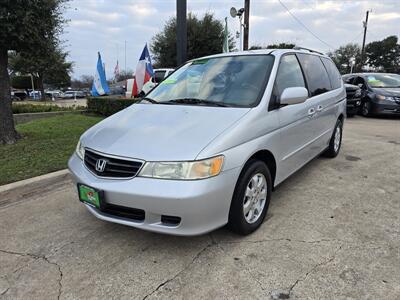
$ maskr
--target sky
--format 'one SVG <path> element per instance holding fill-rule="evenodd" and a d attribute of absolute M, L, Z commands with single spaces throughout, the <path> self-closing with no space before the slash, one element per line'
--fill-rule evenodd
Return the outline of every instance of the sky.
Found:
<path fill-rule="evenodd" d="M 363 36 L 363 22 L 367 10 L 371 10 L 369 18 L 366 42 L 380 40 L 389 35 L 400 35 L 400 0 L 357 1 L 345 0 L 328 1 L 316 0 L 250 0 L 250 15 L 249 45 L 265 45 L 282 42 L 291 42 L 301 46 L 325 52 L 335 49 L 350 42 L 361 44 Z M 125 52 L 126 54 L 126 69 L 134 70 L 145 43 L 150 44 L 153 36 L 161 31 L 166 21 L 176 14 L 176 0 L 71 0 L 64 16 L 69 20 L 61 38 L 64 42 L 65 50 L 69 51 L 69 60 L 74 63 L 73 78 L 78 78 L 83 75 L 94 75 L 99 50 L 106 67 L 107 78 L 112 78 L 115 65 L 118 59 L 120 70 L 125 70 Z M 239 19 L 230 17 L 230 7 L 240 8 L 244 6 L 244 0 L 187 0 L 187 10 L 201 17 L 207 12 L 212 13 L 222 21 L 228 16 L 228 29 L 234 35 L 239 29 Z"/>

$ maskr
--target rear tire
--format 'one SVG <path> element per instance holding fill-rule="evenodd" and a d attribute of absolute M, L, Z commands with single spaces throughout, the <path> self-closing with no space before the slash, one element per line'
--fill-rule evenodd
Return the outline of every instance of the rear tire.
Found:
<path fill-rule="evenodd" d="M 332 135 L 328 148 L 323 154 L 323 156 L 330 158 L 332 158 L 336 157 L 339 153 L 341 147 L 342 139 L 343 124 L 341 120 L 339 118 L 336 123 L 335 128 Z"/>
<path fill-rule="evenodd" d="M 228 225 L 232 231 L 242 235 L 250 234 L 260 227 L 267 213 L 272 191 L 272 178 L 269 170 L 266 164 L 259 160 L 250 160 L 245 165 L 240 175 L 236 185 L 230 209 Z"/>

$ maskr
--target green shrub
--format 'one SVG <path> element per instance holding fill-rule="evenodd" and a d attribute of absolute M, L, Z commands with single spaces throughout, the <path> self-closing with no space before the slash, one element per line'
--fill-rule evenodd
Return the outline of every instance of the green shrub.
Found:
<path fill-rule="evenodd" d="M 89 112 L 93 112 L 105 116 L 109 116 L 118 112 L 128 107 L 138 101 L 140 100 L 136 98 L 129 99 L 116 97 L 107 96 L 109 97 L 87 97 L 87 108 Z"/>
<path fill-rule="evenodd" d="M 30 113 L 46 112 L 65 111 L 71 111 L 75 110 L 86 109 L 83 107 L 79 107 L 81 106 L 75 107 L 59 107 L 55 105 L 50 105 L 30 104 L 18 104 L 14 103 L 13 102 L 12 107 L 13 114 Z"/>

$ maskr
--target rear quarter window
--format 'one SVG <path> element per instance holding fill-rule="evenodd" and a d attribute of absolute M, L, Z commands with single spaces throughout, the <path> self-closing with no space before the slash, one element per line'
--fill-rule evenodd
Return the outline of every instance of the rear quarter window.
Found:
<path fill-rule="evenodd" d="M 332 89 L 336 89 L 340 88 L 342 83 L 342 79 L 340 74 L 335 65 L 330 59 L 326 58 L 321 58 L 322 61 L 328 73 L 328 74 L 331 84 Z"/>
<path fill-rule="evenodd" d="M 305 54 L 297 53 L 298 57 L 305 73 L 307 81 L 308 88 L 311 96 L 316 96 L 324 93 L 331 90 L 331 86 L 328 74 L 321 60 L 318 56 L 309 54 Z"/>

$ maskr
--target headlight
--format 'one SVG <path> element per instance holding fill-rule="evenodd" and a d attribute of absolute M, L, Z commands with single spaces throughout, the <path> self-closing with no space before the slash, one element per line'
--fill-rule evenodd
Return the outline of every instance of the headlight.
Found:
<path fill-rule="evenodd" d="M 76 154 L 77 154 L 79 158 L 83 160 L 84 158 L 85 150 L 80 141 L 79 141 L 76 148 Z"/>
<path fill-rule="evenodd" d="M 187 180 L 191 180 L 202 179 L 217 176 L 221 171 L 224 159 L 224 156 L 218 156 L 216 157 L 199 161 L 181 162 L 146 162 L 144 166 L 138 175 L 138 176 L 156 178 L 164 179 Z"/>
<path fill-rule="evenodd" d="M 383 100 L 392 101 L 394 102 L 395 101 L 394 97 L 381 95 L 377 95 L 377 97 L 376 95 L 377 99 L 383 101 Z"/>

